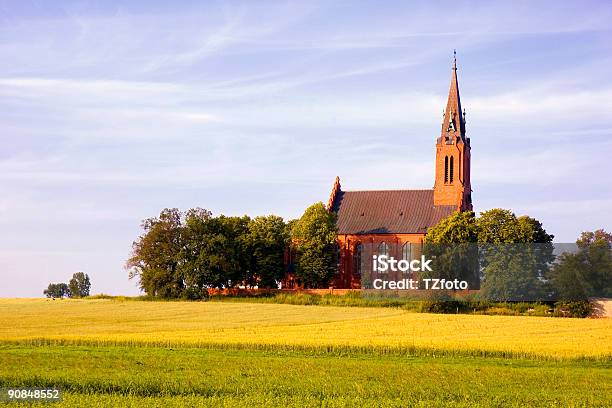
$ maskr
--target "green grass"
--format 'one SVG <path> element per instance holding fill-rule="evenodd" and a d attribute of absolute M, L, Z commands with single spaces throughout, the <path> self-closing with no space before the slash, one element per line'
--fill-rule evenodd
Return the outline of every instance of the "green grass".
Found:
<path fill-rule="evenodd" d="M 384 356 L 361 353 L 339 355 L 281 351 L 148 348 L 68 346 L 29 347 L 5 345 L 0 347 L 0 387 L 60 387 L 65 391 L 64 402 L 52 406 L 250 406 L 316 407 L 364 406 L 609 406 L 612 401 L 612 368 L 610 362 L 544 361 L 539 360 L 455 357 L 434 358 L 401 356 Z"/>

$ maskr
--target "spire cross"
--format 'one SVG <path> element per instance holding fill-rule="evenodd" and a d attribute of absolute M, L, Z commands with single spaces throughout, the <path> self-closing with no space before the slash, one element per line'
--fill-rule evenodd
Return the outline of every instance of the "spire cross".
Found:
<path fill-rule="evenodd" d="M 457 69 L 456 60 L 456 49 L 454 49 L 453 52 L 453 69 L 455 70 Z"/>

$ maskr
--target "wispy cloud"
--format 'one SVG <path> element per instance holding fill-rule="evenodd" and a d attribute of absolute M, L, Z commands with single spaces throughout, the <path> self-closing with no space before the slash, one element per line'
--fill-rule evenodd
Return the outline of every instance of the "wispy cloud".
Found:
<path fill-rule="evenodd" d="M 325 200 L 334 177 L 340 175 L 345 189 L 428 188 L 433 184 L 434 141 L 438 134 L 449 80 L 452 49 L 458 49 L 462 100 L 468 115 L 468 131 L 472 139 L 474 194 L 477 207 L 506 206 L 541 218 L 552 233 L 574 238 L 581 229 L 597 226 L 609 228 L 610 193 L 603 188 L 612 169 L 607 157 L 611 155 L 612 87 L 608 86 L 612 8 L 604 2 L 504 2 L 475 3 L 451 1 L 442 4 L 391 2 L 384 9 L 368 4 L 321 2 L 202 3 L 177 6 L 153 2 L 146 11 L 135 3 L 116 8 L 111 4 L 45 3 L 31 11 L 11 5 L 0 9 L 0 185 L 0 222 L 6 232 L 0 239 L 0 274 L 21 275 L 44 286 L 51 279 L 65 279 L 65 272 L 85 268 L 107 292 L 119 287 L 129 291 L 121 264 L 138 229 L 138 222 L 166 206 L 203 206 L 225 213 L 275 213 L 294 218 L 311 201 Z M 0 293 L 40 294 L 11 286 Z M 42 260 L 32 269 L 19 260 L 25 258 Z"/>

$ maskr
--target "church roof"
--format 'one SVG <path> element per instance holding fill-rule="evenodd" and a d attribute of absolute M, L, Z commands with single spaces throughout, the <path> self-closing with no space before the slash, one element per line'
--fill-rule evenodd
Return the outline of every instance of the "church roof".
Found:
<path fill-rule="evenodd" d="M 342 191 L 338 188 L 331 203 L 331 210 L 337 213 L 337 225 L 339 234 L 368 234 L 401 233 L 426 233 L 427 228 L 434 226 L 441 220 L 456 211 L 457 207 L 452 205 L 438 206 L 433 206 L 433 190 L 394 190 L 372 191 Z"/>

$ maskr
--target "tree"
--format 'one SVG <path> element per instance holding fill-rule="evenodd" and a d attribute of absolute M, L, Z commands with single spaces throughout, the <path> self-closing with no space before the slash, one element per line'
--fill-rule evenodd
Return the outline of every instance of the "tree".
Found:
<path fill-rule="evenodd" d="M 546 276 L 549 264 L 554 260 L 552 242 L 553 236 L 546 232 L 539 221 L 527 216 L 516 217 L 510 210 L 498 209 L 494 209 L 483 212 L 477 220 L 478 238 L 483 281 L 482 286 L 483 292 L 489 299 L 502 300 L 529 301 L 544 299 L 547 295 Z"/>
<path fill-rule="evenodd" d="M 244 242 L 249 254 L 249 274 L 248 281 L 252 284 L 256 284 L 260 287 L 271 288 L 278 288 L 278 282 L 284 277 L 284 251 L 287 245 L 288 241 L 286 230 L 286 226 L 282 218 L 274 215 L 264 216 L 254 218 L 248 223 L 247 232 L 244 238 Z"/>
<path fill-rule="evenodd" d="M 520 230 L 515 214 L 512 211 L 498 208 L 482 212 L 477 220 L 478 236 L 478 243 L 502 244 L 518 242 L 526 242 L 523 234 L 526 232 Z"/>
<path fill-rule="evenodd" d="M 210 258 L 216 256 L 215 245 L 216 233 L 213 225 L 214 220 L 210 211 L 198 208 L 188 210 L 185 217 L 183 232 L 183 247 L 179 258 L 183 261 L 180 263 L 181 275 L 183 276 L 188 298 L 201 298 L 208 287 L 212 287 L 214 283 L 222 280 L 216 270 L 215 259 Z"/>
<path fill-rule="evenodd" d="M 456 212 L 440 221 L 437 225 L 429 229 L 425 238 L 425 243 L 440 244 L 469 243 L 478 242 L 478 228 L 474 212 L 470 211 L 464 212 Z"/>
<path fill-rule="evenodd" d="M 478 262 L 478 250 L 477 246 L 478 232 L 475 214 L 470 211 L 465 212 L 457 212 L 445 218 L 429 230 L 425 238 L 424 254 L 428 259 L 432 259 L 432 268 L 433 272 L 423 273 L 423 277 L 451 280 L 457 279 L 468 282 L 468 289 L 478 289 L 480 285 Z"/>
<path fill-rule="evenodd" d="M 245 276 L 248 269 L 248 262 L 244 239 L 250 218 L 246 216 L 242 217 L 228 217 L 221 215 L 217 217 L 212 217 L 210 212 L 201 209 L 189 210 L 185 218 L 184 237 L 184 244 L 181 268 L 185 281 L 186 286 L 192 290 L 201 291 L 207 288 L 228 288 L 236 286 L 245 280 Z"/>
<path fill-rule="evenodd" d="M 503 209 L 494 209 L 483 212 L 476 218 L 473 212 L 454 213 L 429 230 L 425 239 L 424 254 L 433 259 L 432 266 L 436 278 L 468 280 L 469 289 L 478 288 L 481 280 L 482 293 L 489 298 L 499 300 L 533 300 L 546 298 L 549 290 L 546 284 L 546 276 L 549 264 L 554 260 L 552 242 L 553 236 L 546 232 L 539 221 L 527 216 L 517 217 L 512 211 Z"/>
<path fill-rule="evenodd" d="M 265 287 L 275 287 L 277 281 L 282 278 L 284 270 L 283 257 L 288 234 L 286 225 L 280 217 L 275 216 L 261 217 L 251 220 L 248 216 L 230 217 L 222 215 L 214 217 L 210 211 L 200 208 L 193 208 L 183 214 L 177 209 L 164 209 L 158 217 L 144 220 L 142 226 L 144 233 L 133 243 L 131 256 L 125 265 L 129 270 L 130 278 L 138 278 L 140 286 L 148 295 L 157 297 L 199 299 L 207 296 L 210 288 L 230 288 L 242 285 L 259 285 Z"/>
<path fill-rule="evenodd" d="M 555 292 L 559 299 L 566 301 L 580 301 L 587 300 L 589 296 L 589 286 L 585 274 L 585 270 L 583 262 L 583 257 L 579 254 L 569 252 L 565 252 L 560 255 L 557 262 L 550 271 L 550 280 Z"/>
<path fill-rule="evenodd" d="M 84 297 L 89 296 L 90 292 L 90 285 L 91 287 L 90 279 L 88 275 L 82 272 L 76 272 L 73 276 L 68 285 L 69 291 L 71 297 Z"/>
<path fill-rule="evenodd" d="M 68 285 L 65 283 L 49 283 L 48 288 L 43 291 L 43 294 L 50 298 L 61 298 L 65 297 L 70 296 L 70 291 Z"/>
<path fill-rule="evenodd" d="M 297 256 L 297 267 L 296 274 L 301 283 L 307 287 L 319 287 L 328 285 L 337 268 L 337 246 L 336 241 L 337 231 L 335 214 L 327 210 L 321 201 L 307 208 L 303 215 L 294 225 L 292 231 L 292 243 L 296 246 Z"/>
<path fill-rule="evenodd" d="M 496 208 L 481 213 L 477 220 L 478 238 L 479 243 L 505 244 L 514 243 L 551 243 L 554 236 L 547 233 L 543 228 L 542 224 L 536 219 L 526 216 L 521 216 L 517 218 L 515 214 L 509 210 Z"/>
<path fill-rule="evenodd" d="M 550 273 L 551 281 L 556 293 L 561 300 L 575 301 L 580 300 L 585 300 L 589 297 L 612 297 L 612 235 L 601 229 L 593 232 L 583 232 L 576 242 L 578 250 L 576 253 L 565 253 L 560 256 Z"/>
<path fill-rule="evenodd" d="M 250 258 L 245 240 L 245 238 L 248 233 L 248 225 L 251 219 L 247 216 L 237 217 L 229 217 L 221 215 L 218 220 L 224 238 L 220 252 L 225 255 L 221 265 L 224 278 L 222 285 L 225 287 L 234 287 L 237 285 L 245 283 L 247 277 L 250 264 Z"/>
<path fill-rule="evenodd" d="M 586 271 L 585 276 L 588 287 L 589 296 L 612 297 L 612 234 L 601 229 L 593 232 L 583 232 L 580 238 L 576 242 L 583 259 L 582 260 Z"/>
<path fill-rule="evenodd" d="M 130 271 L 130 278 L 138 277 L 140 286 L 148 295 L 164 297 L 176 297 L 180 296 L 184 288 L 183 276 L 177 271 L 181 261 L 180 256 L 183 247 L 181 213 L 177 208 L 172 209 L 164 209 L 157 218 L 150 218 L 143 221 L 142 226 L 145 232 L 132 246 L 132 255 L 125 265 Z"/>

